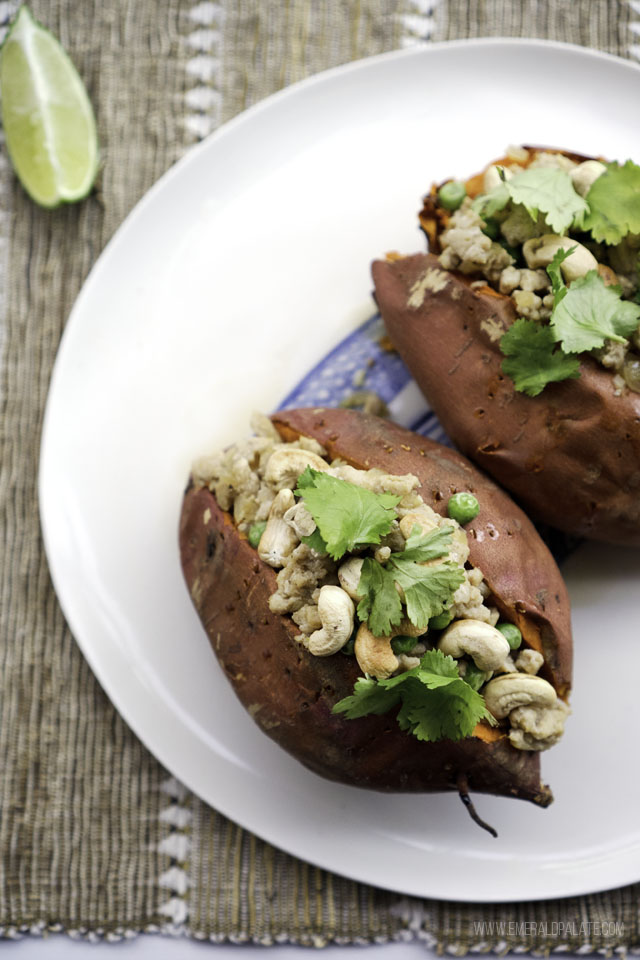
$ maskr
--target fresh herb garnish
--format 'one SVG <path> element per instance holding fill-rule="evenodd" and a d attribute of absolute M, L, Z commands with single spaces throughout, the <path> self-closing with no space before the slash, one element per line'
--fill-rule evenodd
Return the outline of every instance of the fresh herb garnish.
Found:
<path fill-rule="evenodd" d="M 622 166 L 617 163 L 609 164 L 606 172 L 596 179 L 589 191 L 586 198 L 589 210 L 581 221 L 581 230 L 590 231 L 596 241 L 611 244 L 618 244 L 627 233 L 640 233 L 640 166 L 629 160 Z"/>
<path fill-rule="evenodd" d="M 379 494 L 308 467 L 299 478 L 295 493 L 303 499 L 306 507 L 317 525 L 317 531 L 302 540 L 319 552 L 327 552 L 336 562 L 346 553 L 367 545 L 378 544 L 381 538 L 390 532 L 396 513 L 395 509 L 401 498 L 389 493 Z"/>
<path fill-rule="evenodd" d="M 406 615 L 414 625 L 427 631 L 429 619 L 442 613 L 449 604 L 453 594 L 464 580 L 464 571 L 457 563 L 445 562 L 431 566 L 423 565 L 447 555 L 453 532 L 452 527 L 441 527 L 422 535 L 416 526 L 402 552 L 392 554 L 384 566 L 370 556 L 364 559 L 357 593 L 362 597 L 358 607 L 358 616 L 363 621 L 367 621 L 370 630 L 377 636 L 386 636 L 403 618 L 402 604 L 396 585 L 402 588 L 406 606 Z"/>
<path fill-rule="evenodd" d="M 580 377 L 580 364 L 577 356 L 565 354 L 556 342 L 556 337 L 551 327 L 534 321 L 521 318 L 517 320 L 501 338 L 500 347 L 505 357 L 502 364 L 502 370 L 513 380 L 516 390 L 532 397 L 539 395 L 547 384 Z"/>
<path fill-rule="evenodd" d="M 551 279 L 554 296 L 554 306 L 550 320 L 550 324 L 554 332 L 554 339 L 560 341 L 564 353 L 579 353 L 601 347 L 606 339 L 623 342 L 634 332 L 640 319 L 640 306 L 630 301 L 622 300 L 620 286 L 607 286 L 595 270 L 589 271 L 586 275 L 574 280 L 568 288 L 561 277 L 560 264 L 570 252 L 560 250 L 555 256 L 547 271 Z"/>
<path fill-rule="evenodd" d="M 586 201 L 575 191 L 569 174 L 559 169 L 543 167 L 525 170 L 505 183 L 514 203 L 524 205 L 533 220 L 537 219 L 538 212 L 542 212 L 546 222 L 556 234 L 562 234 L 571 226 L 576 217 L 583 215 L 588 209 Z"/>
<path fill-rule="evenodd" d="M 456 740 L 470 736 L 478 722 L 485 720 L 493 724 L 495 720 L 489 712 L 482 696 L 460 677 L 456 661 L 438 650 L 430 650 L 424 654 L 418 667 L 392 678 L 379 680 L 368 677 L 356 680 L 353 694 L 338 702 L 333 708 L 333 713 L 344 713 L 349 720 L 373 714 L 384 714 L 400 705 L 397 719 L 401 729 L 411 733 L 420 740 L 432 742 L 446 738 Z"/>
<path fill-rule="evenodd" d="M 595 270 L 565 286 L 560 266 L 574 248 L 558 250 L 547 269 L 552 285 L 554 305 L 549 324 L 543 325 L 535 321 L 518 319 L 502 337 L 500 347 L 506 358 L 501 368 L 512 379 L 517 390 L 533 397 L 538 395 L 548 383 L 579 377 L 579 361 L 576 355 L 603 346 L 606 339 L 623 342 L 636 330 L 640 319 L 640 305 L 621 299 L 621 289 L 617 286 L 607 286 Z"/>
<path fill-rule="evenodd" d="M 485 220 L 492 217 L 506 207 L 510 200 L 525 207 L 532 219 L 537 220 L 538 214 L 542 213 L 546 222 L 555 234 L 563 234 L 577 218 L 585 216 L 589 209 L 586 201 L 575 191 L 570 176 L 563 170 L 542 167 L 525 170 L 502 182 L 488 194 L 477 198 L 473 205 L 474 210 Z"/>

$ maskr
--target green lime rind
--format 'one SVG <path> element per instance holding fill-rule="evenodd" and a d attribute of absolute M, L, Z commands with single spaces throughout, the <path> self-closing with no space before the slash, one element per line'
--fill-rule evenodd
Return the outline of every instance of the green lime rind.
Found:
<path fill-rule="evenodd" d="M 85 87 L 74 65 L 54 35 L 35 20 L 27 7 L 22 5 L 0 49 L 0 90 L 2 121 L 8 151 L 14 170 L 26 191 L 36 203 L 47 208 L 78 201 L 86 197 L 93 187 L 99 166 L 99 146 L 94 112 Z"/>

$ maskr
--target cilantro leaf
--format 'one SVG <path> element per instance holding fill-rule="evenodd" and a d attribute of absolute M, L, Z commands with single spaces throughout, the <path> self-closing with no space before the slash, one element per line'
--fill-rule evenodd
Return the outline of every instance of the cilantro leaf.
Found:
<path fill-rule="evenodd" d="M 569 173 L 555 168 L 538 167 L 524 170 L 505 183 L 514 203 L 524 205 L 534 221 L 538 212 L 544 213 L 546 222 L 556 234 L 562 234 L 570 227 L 576 217 L 584 215 L 588 210 L 587 202 L 575 191 Z"/>
<path fill-rule="evenodd" d="M 532 397 L 538 396 L 549 383 L 578 378 L 580 374 L 578 357 L 568 356 L 557 347 L 555 335 L 551 327 L 521 318 L 517 320 L 501 338 L 500 347 L 505 357 L 502 364 L 502 371 L 513 380 L 516 390 Z"/>
<path fill-rule="evenodd" d="M 640 167 L 629 160 L 622 167 L 617 163 L 609 164 L 607 170 L 592 185 L 586 197 L 589 209 L 581 224 L 582 229 L 590 231 L 596 241 L 611 244 L 618 244 L 627 233 L 640 233 Z"/>
<path fill-rule="evenodd" d="M 364 545 L 379 543 L 381 537 L 389 533 L 396 515 L 395 509 L 401 497 L 387 493 L 379 494 L 308 467 L 299 478 L 295 493 L 302 497 L 315 522 L 326 547 L 327 553 L 336 561 L 346 553 Z"/>
<path fill-rule="evenodd" d="M 564 353 L 579 353 L 601 347 L 607 338 L 622 343 L 637 329 L 640 318 L 640 305 L 621 299 L 621 289 L 616 286 L 606 286 L 602 278 L 594 270 L 572 282 L 563 295 L 559 296 L 562 288 L 554 289 L 556 301 L 550 322 L 556 340 L 560 340 Z"/>
<path fill-rule="evenodd" d="M 419 740 L 431 742 L 443 739 L 457 740 L 471 735 L 477 723 L 487 717 L 488 713 L 482 697 L 460 678 L 443 688 L 431 689 L 429 697 L 412 695 L 406 713 L 407 719 L 411 725 L 411 731 Z"/>
<path fill-rule="evenodd" d="M 453 532 L 452 527 L 440 527 L 423 535 L 416 525 L 406 544 L 406 549 L 402 552 L 392 554 L 386 566 L 371 557 L 364 558 L 357 592 L 362 597 L 357 610 L 360 620 L 368 623 L 369 629 L 377 636 L 389 635 L 392 627 L 400 623 L 403 617 L 402 604 L 396 585 L 402 586 L 406 605 L 406 615 L 415 626 L 427 628 L 429 619 L 441 613 L 450 602 L 452 595 L 464 579 L 464 571 L 456 563 L 444 563 L 429 567 L 424 564 L 448 554 Z"/>
<path fill-rule="evenodd" d="M 388 712 L 400 702 L 400 693 L 394 689 L 388 690 L 372 677 L 361 677 L 356 680 L 353 695 L 344 698 L 333 706 L 332 713 L 345 713 L 348 719 L 353 719 L 372 714 L 382 714 Z"/>
<path fill-rule="evenodd" d="M 545 221 L 556 234 L 563 234 L 575 220 L 588 214 L 589 208 L 586 201 L 575 191 L 570 176 L 563 170 L 542 167 L 525 170 L 502 182 L 488 194 L 477 197 L 472 204 L 474 211 L 485 220 L 492 217 L 505 208 L 510 201 L 515 204 L 524 206 L 532 219 L 536 220 L 539 212 L 543 213 Z"/>
<path fill-rule="evenodd" d="M 334 706 L 333 713 L 345 713 L 349 719 L 376 713 L 384 713 L 400 704 L 397 720 L 401 728 L 411 733 L 420 740 L 432 742 L 445 738 L 457 740 L 470 736 L 477 723 L 483 719 L 495 723 L 485 704 L 483 697 L 460 678 L 456 662 L 437 649 L 425 652 L 418 667 L 390 679 L 377 681 L 371 678 L 356 680 L 353 695 L 345 698 Z"/>
<path fill-rule="evenodd" d="M 358 593 L 362 598 L 358 605 L 357 611 L 359 619 L 363 622 L 368 622 L 369 628 L 375 636 L 385 636 L 391 633 L 392 626 L 399 624 L 402 619 L 402 605 L 400 597 L 396 589 L 394 579 L 390 572 L 374 558 L 366 557 L 363 562 L 358 588 Z"/>
<path fill-rule="evenodd" d="M 463 569 L 455 563 L 444 563 L 433 566 L 425 566 L 404 558 L 402 554 L 391 556 L 388 566 L 392 568 L 394 578 L 404 591 L 407 615 L 411 622 L 417 627 L 427 629 L 429 620 L 443 612 L 446 606 L 450 603 L 452 595 L 465 579 Z"/>
<path fill-rule="evenodd" d="M 439 558 L 447 554 L 449 550 L 453 533 L 453 528 L 449 526 L 442 526 L 423 534 L 421 529 L 417 524 L 413 529 L 407 541 L 403 552 L 393 556 L 400 556 L 404 559 L 419 562 L 424 562 Z"/>

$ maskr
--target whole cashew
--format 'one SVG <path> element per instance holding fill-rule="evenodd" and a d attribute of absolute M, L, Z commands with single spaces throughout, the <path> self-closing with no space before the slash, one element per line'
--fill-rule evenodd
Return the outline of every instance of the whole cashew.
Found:
<path fill-rule="evenodd" d="M 588 160 L 581 163 L 570 171 L 570 176 L 575 190 L 580 196 L 585 197 L 593 184 L 607 169 L 605 165 L 596 160 Z"/>
<path fill-rule="evenodd" d="M 294 505 L 295 499 L 293 493 L 290 489 L 281 489 L 275 498 L 271 506 L 266 526 L 258 545 L 258 556 L 266 563 L 275 568 L 284 566 L 286 559 L 293 551 L 299 542 L 296 534 L 284 519 L 285 513 Z"/>
<path fill-rule="evenodd" d="M 265 470 L 264 480 L 278 491 L 286 488 L 293 489 L 296 485 L 298 479 L 308 465 L 316 470 L 324 472 L 328 471 L 329 467 L 325 460 L 316 454 L 302 449 L 289 447 L 275 450 L 268 459 Z"/>
<path fill-rule="evenodd" d="M 458 658 L 466 654 L 470 656 L 477 667 L 484 671 L 494 671 L 500 669 L 509 654 L 510 648 L 508 642 L 501 632 L 489 624 L 476 619 L 464 619 L 456 621 L 442 633 L 438 645 L 443 654 Z"/>
<path fill-rule="evenodd" d="M 340 587 L 332 585 L 324 585 L 320 590 L 318 601 L 318 612 L 323 627 L 313 633 L 304 644 L 310 653 L 316 656 L 326 656 L 336 653 L 344 645 L 351 635 L 354 624 L 355 608 L 353 602 L 346 592 Z"/>
<path fill-rule="evenodd" d="M 365 623 L 361 623 L 356 635 L 354 651 L 358 663 L 363 672 L 378 679 L 384 679 L 389 677 L 398 669 L 399 661 L 391 648 L 391 636 L 376 637 L 369 629 Z"/>
<path fill-rule="evenodd" d="M 523 245 L 522 251 L 528 266 L 532 269 L 547 267 L 559 249 L 567 250 L 575 247 L 574 251 L 561 263 L 561 270 L 565 280 L 569 282 L 583 276 L 591 270 L 596 270 L 598 266 L 597 260 L 587 248 L 566 236 L 560 236 L 553 234 L 545 234 L 545 235 L 527 240 Z"/>
<path fill-rule="evenodd" d="M 379 679 L 384 679 L 390 676 L 398 669 L 400 662 L 393 651 L 391 644 L 392 638 L 396 636 L 411 636 L 416 637 L 425 633 L 424 628 L 418 628 L 407 620 L 403 620 L 393 633 L 389 635 L 378 637 L 371 632 L 366 623 L 361 623 L 356 635 L 354 651 L 358 663 L 363 672 Z"/>
<path fill-rule="evenodd" d="M 568 706 L 559 699 L 552 707 L 526 706 L 516 708 L 508 715 L 511 728 L 509 732 L 509 740 L 516 749 L 542 751 L 554 745 L 562 737 L 566 720 L 570 712 Z"/>
<path fill-rule="evenodd" d="M 517 673 L 508 673 L 492 679 L 484 688 L 483 693 L 485 698 L 486 706 L 496 719 L 502 719 L 508 716 L 514 709 L 527 706 L 546 707 L 553 707 L 557 701 L 557 695 L 550 683 L 540 677 L 529 674 Z"/>

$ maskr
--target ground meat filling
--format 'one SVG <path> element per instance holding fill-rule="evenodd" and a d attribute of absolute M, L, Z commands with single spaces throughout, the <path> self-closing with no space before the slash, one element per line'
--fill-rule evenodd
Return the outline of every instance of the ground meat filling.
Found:
<path fill-rule="evenodd" d="M 452 531 L 446 561 L 458 565 L 464 578 L 451 597 L 447 613 L 452 624 L 473 624 L 475 630 L 494 631 L 500 617 L 481 570 L 468 564 L 469 546 L 465 530 L 454 520 L 435 513 L 421 498 L 417 476 L 395 476 L 377 469 L 359 470 L 340 461 L 329 461 L 325 450 L 314 440 L 303 437 L 292 443 L 283 443 L 269 418 L 255 414 L 251 422 L 255 435 L 215 455 L 199 459 L 192 467 L 192 480 L 197 487 L 209 487 L 221 508 L 231 513 L 239 531 L 250 538 L 262 560 L 277 570 L 277 588 L 268 601 L 271 612 L 291 616 L 299 631 L 298 640 L 311 654 L 324 656 L 353 649 L 353 638 L 360 625 L 355 610 L 358 600 L 357 588 L 363 557 L 372 555 L 383 564 L 393 552 L 401 552 L 417 525 L 423 533 L 445 527 Z M 315 531 L 315 521 L 295 492 L 300 474 L 309 466 L 377 493 L 392 493 L 400 498 L 392 528 L 379 544 L 344 556 L 337 562 L 301 541 Z M 551 708 L 513 710 L 514 718 L 502 717 L 514 747 L 525 750 L 542 750 L 554 744 L 561 735 L 567 710 L 558 704 Z M 417 666 L 424 651 L 438 645 L 443 630 L 419 630 L 405 620 L 396 633 L 415 640 L 395 656 L 386 676 L 398 674 Z M 480 693 L 491 679 L 505 675 L 535 677 L 544 661 L 540 653 L 523 647 L 515 660 L 508 650 L 490 670 L 485 670 Z M 348 635 L 332 634 L 323 620 L 322 597 L 330 591 L 333 603 L 342 600 L 350 612 Z M 469 670 L 477 672 L 478 666 L 467 654 L 459 653 L 458 662 L 461 677 Z"/>
<path fill-rule="evenodd" d="M 554 303 L 550 279 L 545 269 L 532 268 L 525 243 L 549 233 L 550 229 L 541 213 L 535 221 L 523 205 L 511 202 L 492 217 L 490 226 L 473 210 L 471 197 L 467 197 L 451 216 L 439 239 L 441 245 L 440 262 L 444 268 L 483 278 L 490 286 L 513 299 L 518 316 L 529 320 L 544 321 L 550 318 Z M 617 245 L 600 244 L 579 234 L 579 242 L 593 254 L 594 264 L 606 282 L 621 285 L 623 299 L 633 299 L 639 292 L 640 234 L 629 234 Z M 615 390 L 619 392 L 627 388 L 640 393 L 640 327 L 624 344 L 608 340 L 602 348 L 592 351 L 592 356 L 606 369 L 612 372 Z M 544 167 L 561 169 L 570 173 L 581 165 L 563 155 L 547 151 L 537 151 L 526 169 Z M 526 159 L 527 152 L 514 147 L 508 158 L 508 168 L 512 175 L 525 169 L 517 162 Z M 491 167 L 485 173 L 485 193 L 489 189 L 496 175 Z M 487 236 L 487 232 L 496 232 L 494 237 Z"/>

